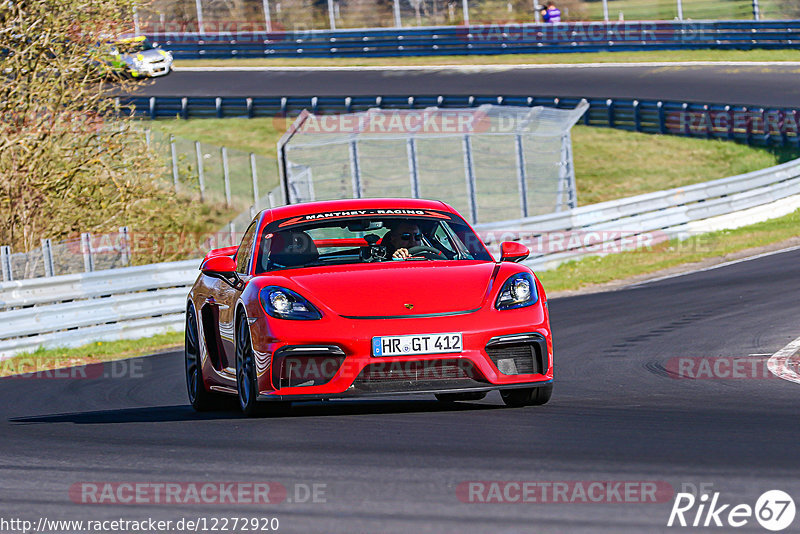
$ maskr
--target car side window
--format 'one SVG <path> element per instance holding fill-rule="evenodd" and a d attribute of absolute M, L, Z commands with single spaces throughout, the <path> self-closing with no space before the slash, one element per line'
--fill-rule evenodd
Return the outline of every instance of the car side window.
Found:
<path fill-rule="evenodd" d="M 257 225 L 257 221 L 254 221 L 246 231 L 238 250 L 236 256 L 237 272 L 243 274 L 247 274 L 252 252 L 252 247 Z"/>

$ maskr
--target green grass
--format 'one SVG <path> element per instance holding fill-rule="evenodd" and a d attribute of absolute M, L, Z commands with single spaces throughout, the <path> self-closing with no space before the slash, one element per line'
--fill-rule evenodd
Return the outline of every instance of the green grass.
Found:
<path fill-rule="evenodd" d="M 34 352 L 20 354 L 8 359 L 0 361 L 0 377 L 20 374 L 37 373 L 49 370 L 72 366 L 84 365 L 130 358 L 183 347 L 184 332 L 169 332 L 150 337 L 133 340 L 124 340 L 105 342 L 95 342 L 75 348 L 40 349 Z"/>
<path fill-rule="evenodd" d="M 489 65 L 606 63 L 657 62 L 724 61 L 758 62 L 775 61 L 800 61 L 800 50 L 754 50 L 750 51 L 698 50 L 680 50 L 676 51 L 576 53 L 548 54 L 520 54 L 400 57 L 372 58 L 273 58 L 198 60 L 179 60 L 174 63 L 178 67 L 253 67 L 264 66 L 269 67 L 346 66 L 414 66 L 437 65 Z"/>
<path fill-rule="evenodd" d="M 721 140 L 709 140 L 663 135 L 653 135 L 602 128 L 576 126 L 572 132 L 579 205 L 584 205 L 692 184 L 754 171 L 785 162 L 800 156 L 797 150 L 757 148 Z"/>
<path fill-rule="evenodd" d="M 573 130 L 574 161 L 576 170 L 579 203 L 583 205 L 691 184 L 753 171 L 782 163 L 800 155 L 796 151 L 750 147 L 730 142 L 645 134 L 602 128 L 576 126 Z M 150 123 L 152 127 L 177 136 L 259 154 L 275 159 L 277 139 L 283 134 L 284 119 L 257 118 L 253 119 L 217 119 L 161 120 Z M 276 174 L 264 187 L 277 187 Z"/>
<path fill-rule="evenodd" d="M 574 290 L 585 287 L 624 279 L 639 275 L 651 273 L 677 266 L 725 256 L 733 253 L 786 241 L 800 235 L 800 209 L 788 215 L 734 230 L 727 230 L 697 235 L 685 241 L 672 240 L 652 247 L 630 252 L 590 257 L 566 263 L 553 270 L 537 273 L 547 291 Z"/>
<path fill-rule="evenodd" d="M 277 150 L 276 146 L 277 142 L 294 119 L 276 118 L 236 119 L 232 118 L 220 119 L 194 119 L 186 120 L 164 119 L 144 122 L 143 126 L 152 128 L 167 134 L 172 134 L 176 136 L 237 150 L 256 153 L 267 157 L 276 158 Z"/>

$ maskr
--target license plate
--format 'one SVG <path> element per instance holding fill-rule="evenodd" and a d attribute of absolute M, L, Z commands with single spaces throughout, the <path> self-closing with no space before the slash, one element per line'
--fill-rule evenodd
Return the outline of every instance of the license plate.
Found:
<path fill-rule="evenodd" d="M 372 356 L 396 356 L 426 354 L 455 353 L 463 352 L 462 333 L 444 333 L 440 334 L 432 334 L 372 337 Z"/>

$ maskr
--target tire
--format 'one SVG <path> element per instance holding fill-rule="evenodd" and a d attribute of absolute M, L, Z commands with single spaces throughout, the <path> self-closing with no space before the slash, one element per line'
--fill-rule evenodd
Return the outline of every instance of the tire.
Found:
<path fill-rule="evenodd" d="M 206 390 L 203 380 L 197 318 L 194 308 L 191 304 L 187 307 L 186 316 L 185 339 L 184 349 L 187 390 L 190 403 L 196 411 L 200 412 L 224 408 L 222 396 Z"/>
<path fill-rule="evenodd" d="M 446 403 L 460 402 L 477 401 L 481 400 L 486 397 L 487 393 L 485 392 L 468 392 L 464 393 L 443 393 L 435 394 L 436 399 L 441 402 Z"/>
<path fill-rule="evenodd" d="M 553 387 L 552 383 L 547 385 L 533 388 L 526 388 L 501 390 L 501 396 L 504 403 L 510 407 L 517 407 L 543 405 L 547 403 L 551 398 Z"/>
<path fill-rule="evenodd" d="M 286 413 L 291 406 L 290 402 L 257 402 L 258 390 L 254 355 L 248 323 L 245 317 L 240 317 L 237 323 L 236 346 L 236 371 L 239 406 L 242 412 L 249 417 L 255 417 L 267 415 L 281 415 Z"/>

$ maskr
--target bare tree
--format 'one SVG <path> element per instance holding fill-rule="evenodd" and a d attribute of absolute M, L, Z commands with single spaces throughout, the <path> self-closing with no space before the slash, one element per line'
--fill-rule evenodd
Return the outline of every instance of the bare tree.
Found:
<path fill-rule="evenodd" d="M 130 21 L 133 0 L 22 0 L 13 2 L 0 2 L 0 186 L 0 243 L 11 245 L 16 250 L 29 250 L 37 246 L 41 237 L 61 238 L 82 231 L 111 229 L 124 224 L 154 225 L 178 231 L 166 210 L 179 201 L 173 192 L 153 178 L 162 172 L 164 162 L 147 151 L 142 135 L 127 109 L 118 109 L 110 90 L 125 92 L 129 83 L 108 72 L 104 63 L 104 48 L 129 27 L 117 21 Z"/>

